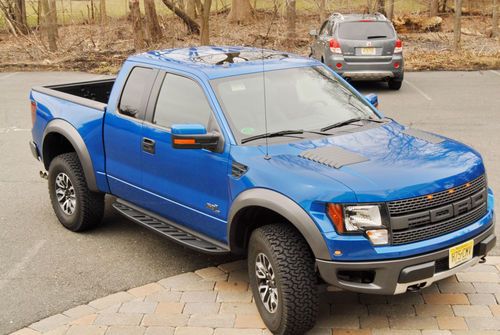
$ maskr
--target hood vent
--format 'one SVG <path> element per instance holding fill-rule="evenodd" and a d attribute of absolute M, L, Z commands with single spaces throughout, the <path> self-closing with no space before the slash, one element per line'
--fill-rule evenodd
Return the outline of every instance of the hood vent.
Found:
<path fill-rule="evenodd" d="M 248 171 L 248 167 L 247 166 L 242 164 L 235 161 L 233 161 L 232 166 L 232 176 L 236 178 L 240 178 L 242 176 Z"/>
<path fill-rule="evenodd" d="M 299 157 L 307 159 L 330 167 L 338 169 L 344 166 L 358 163 L 370 160 L 363 156 L 356 153 L 351 152 L 339 147 L 331 146 L 326 146 L 304 151 L 299 154 Z"/>
<path fill-rule="evenodd" d="M 444 140 L 443 138 L 427 132 L 420 130 L 412 128 L 408 128 L 403 131 L 404 135 L 405 134 L 415 137 L 433 144 L 437 144 L 443 142 Z"/>

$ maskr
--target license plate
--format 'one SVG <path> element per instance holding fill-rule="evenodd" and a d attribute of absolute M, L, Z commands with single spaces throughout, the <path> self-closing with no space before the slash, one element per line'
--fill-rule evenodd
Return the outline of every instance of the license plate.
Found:
<path fill-rule="evenodd" d="M 453 268 L 459 265 L 472 259 L 473 255 L 474 241 L 470 240 L 449 249 L 449 269 Z"/>
<path fill-rule="evenodd" d="M 361 54 L 364 55 L 376 55 L 376 48 L 361 48 Z"/>

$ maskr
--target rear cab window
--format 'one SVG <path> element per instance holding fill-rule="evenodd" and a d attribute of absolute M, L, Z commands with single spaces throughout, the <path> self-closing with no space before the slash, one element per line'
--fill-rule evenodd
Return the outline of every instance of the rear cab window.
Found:
<path fill-rule="evenodd" d="M 131 71 L 128 77 L 122 92 L 118 109 L 120 114 L 128 116 L 140 120 L 144 119 L 146 108 L 147 99 L 151 90 L 152 85 L 155 79 L 157 71 L 150 68 L 142 67 L 134 67 Z"/>
<path fill-rule="evenodd" d="M 394 30 L 391 25 L 387 22 L 367 21 L 369 22 L 358 21 L 353 22 L 343 22 L 339 24 L 338 31 L 338 35 L 340 39 L 351 40 L 358 40 L 381 39 L 391 39 L 395 38 Z"/>

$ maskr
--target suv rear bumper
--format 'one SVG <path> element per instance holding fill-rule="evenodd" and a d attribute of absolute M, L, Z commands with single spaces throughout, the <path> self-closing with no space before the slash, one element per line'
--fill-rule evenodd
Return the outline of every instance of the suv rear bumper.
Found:
<path fill-rule="evenodd" d="M 496 244 L 496 237 L 494 233 L 494 218 L 488 228 L 474 238 L 474 253 L 472 259 L 452 269 L 448 269 L 448 248 L 439 251 L 402 259 L 371 262 L 341 262 L 317 260 L 317 265 L 321 276 L 327 283 L 347 290 L 366 293 L 392 295 L 426 287 L 437 281 L 448 277 L 478 263 Z M 345 273 L 361 278 L 365 278 L 365 282 L 356 280 L 346 280 Z"/>
<path fill-rule="evenodd" d="M 389 79 L 402 80 L 404 75 L 404 60 L 401 54 L 396 54 L 386 60 L 388 61 L 347 61 L 343 55 L 332 55 L 326 59 L 326 64 L 333 70 L 344 78 L 352 80 L 387 80 Z M 341 65 L 340 69 L 336 65 Z"/>

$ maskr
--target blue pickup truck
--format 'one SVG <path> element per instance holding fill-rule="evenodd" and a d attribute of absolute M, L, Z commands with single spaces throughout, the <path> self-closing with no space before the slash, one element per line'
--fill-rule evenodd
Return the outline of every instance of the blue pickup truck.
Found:
<path fill-rule="evenodd" d="M 81 231 L 101 223 L 106 193 L 115 196 L 113 207 L 126 217 L 166 237 L 199 251 L 215 254 L 230 253 L 247 256 L 250 283 L 258 309 L 267 327 L 275 334 L 302 334 L 313 326 L 318 308 L 318 284 L 323 283 L 358 292 L 389 295 L 417 291 L 480 262 L 495 245 L 494 224 L 494 199 L 480 154 L 468 146 L 444 137 L 404 126 L 385 116 L 375 108 L 373 95 L 368 100 L 326 66 L 317 61 L 282 52 L 241 47 L 200 47 L 147 52 L 128 58 L 116 78 L 103 80 L 33 88 L 30 95 L 33 126 L 31 152 L 45 166 L 40 175 L 47 178 L 51 203 L 58 219 L 68 230 Z"/>

